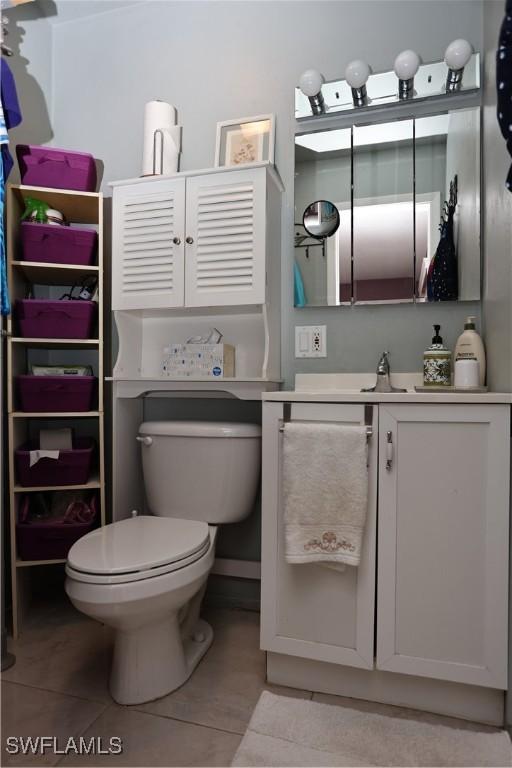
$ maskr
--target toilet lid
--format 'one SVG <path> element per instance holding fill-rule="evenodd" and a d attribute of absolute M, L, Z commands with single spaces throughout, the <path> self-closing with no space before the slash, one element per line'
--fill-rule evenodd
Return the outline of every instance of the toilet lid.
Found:
<path fill-rule="evenodd" d="M 68 555 L 68 563 L 71 568 L 85 573 L 111 576 L 149 570 L 172 564 L 185 559 L 190 563 L 196 553 L 198 557 L 207 549 L 209 541 L 209 529 L 207 523 L 189 520 L 148 516 L 139 516 L 109 524 L 90 533 L 78 540 L 71 548 Z"/>

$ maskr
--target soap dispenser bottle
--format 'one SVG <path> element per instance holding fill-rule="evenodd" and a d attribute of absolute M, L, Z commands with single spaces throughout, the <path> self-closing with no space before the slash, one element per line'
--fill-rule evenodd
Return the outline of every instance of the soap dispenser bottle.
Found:
<path fill-rule="evenodd" d="M 441 325 L 434 325 L 435 334 L 432 339 L 432 344 L 424 351 L 424 386 L 429 387 L 446 387 L 451 385 L 451 352 L 443 344 L 443 340 L 439 333 Z"/>
<path fill-rule="evenodd" d="M 479 362 L 479 385 L 484 387 L 486 374 L 486 359 L 485 348 L 482 339 L 475 329 L 475 322 L 476 318 L 473 316 L 468 316 L 465 321 L 463 333 L 459 337 L 455 349 L 454 359 L 456 364 L 458 360 L 475 359 Z"/>

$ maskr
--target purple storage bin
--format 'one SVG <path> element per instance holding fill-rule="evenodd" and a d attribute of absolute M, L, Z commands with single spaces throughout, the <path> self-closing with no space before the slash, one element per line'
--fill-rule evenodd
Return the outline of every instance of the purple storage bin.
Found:
<path fill-rule="evenodd" d="M 38 449 L 38 442 L 29 442 L 15 450 L 15 461 L 18 484 L 24 487 L 61 486 L 86 484 L 89 480 L 95 443 L 92 438 L 78 438 L 74 441 L 72 450 L 61 450 L 58 459 L 42 458 L 30 468 L 30 451 Z"/>
<path fill-rule="evenodd" d="M 32 521 L 22 522 L 18 520 L 16 524 L 16 533 L 18 557 L 22 560 L 33 560 L 62 559 L 66 558 L 70 548 L 77 540 L 97 526 L 98 512 L 98 505 L 97 496 L 93 495 L 89 503 L 94 512 L 94 518 L 91 522 L 83 523 L 38 522 Z M 30 505 L 30 498 L 27 496 L 22 499 L 21 504 Z"/>
<path fill-rule="evenodd" d="M 70 300 L 48 300 L 25 299 L 16 301 L 15 312 L 22 337 L 39 338 L 90 339 L 97 310 L 97 304 L 92 301 Z"/>
<path fill-rule="evenodd" d="M 97 234 L 95 230 L 83 229 L 65 226 L 22 222 L 21 227 L 21 239 L 24 261 L 51 263 L 81 265 L 92 265 L 95 259 L 97 239 Z"/>
<path fill-rule="evenodd" d="M 22 375 L 17 377 L 17 381 L 20 410 L 30 412 L 83 412 L 92 410 L 93 401 L 96 391 L 97 378 L 93 376 L 63 375 L 48 376 Z"/>
<path fill-rule="evenodd" d="M 30 145 L 17 145 L 16 151 L 21 177 L 21 181 L 24 185 L 93 192 L 96 188 L 97 178 L 95 160 L 91 154 L 42 146 Z"/>

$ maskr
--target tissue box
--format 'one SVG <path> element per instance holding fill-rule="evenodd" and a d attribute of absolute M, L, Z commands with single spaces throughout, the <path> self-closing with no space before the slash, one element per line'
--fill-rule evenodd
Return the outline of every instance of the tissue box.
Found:
<path fill-rule="evenodd" d="M 234 377 L 235 367 L 234 363 L 235 351 L 233 346 L 226 344 L 211 344 L 190 343 L 186 344 L 173 344 L 164 348 L 162 368 L 162 375 L 171 378 L 217 378 Z"/>

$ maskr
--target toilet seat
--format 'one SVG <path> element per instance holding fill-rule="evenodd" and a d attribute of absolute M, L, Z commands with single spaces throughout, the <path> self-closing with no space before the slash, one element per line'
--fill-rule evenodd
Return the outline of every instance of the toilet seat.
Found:
<path fill-rule="evenodd" d="M 148 516 L 139 516 L 132 519 L 119 521 L 93 531 L 77 541 L 70 550 L 66 567 L 66 575 L 78 581 L 97 584 L 120 584 L 151 578 L 181 569 L 203 557 L 210 547 L 210 530 L 206 523 L 198 521 Z"/>

